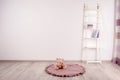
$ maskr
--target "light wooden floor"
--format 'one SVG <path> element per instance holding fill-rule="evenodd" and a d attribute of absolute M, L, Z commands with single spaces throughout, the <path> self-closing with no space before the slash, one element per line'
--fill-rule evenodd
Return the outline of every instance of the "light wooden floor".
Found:
<path fill-rule="evenodd" d="M 75 77 L 67 78 L 55 77 L 48 74 L 44 71 L 45 67 L 48 65 L 54 63 L 52 62 L 0 62 L 0 80 L 120 80 L 120 67 L 117 65 L 113 64 L 109 62 L 105 62 L 101 64 L 88 64 L 76 62 L 68 62 L 66 63 L 71 63 L 76 64 L 76 63 L 80 64 L 84 66 L 86 70 L 86 73 L 83 75 Z"/>

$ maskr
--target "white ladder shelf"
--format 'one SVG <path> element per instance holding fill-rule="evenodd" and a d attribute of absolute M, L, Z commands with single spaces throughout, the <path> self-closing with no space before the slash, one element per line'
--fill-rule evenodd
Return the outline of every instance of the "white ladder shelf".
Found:
<path fill-rule="evenodd" d="M 81 53 L 81 60 L 83 61 L 84 50 L 88 49 L 93 50 L 95 50 L 95 53 L 94 60 L 86 60 L 88 64 L 89 63 L 101 63 L 101 61 L 102 60 L 98 59 L 99 49 L 99 32 L 100 34 L 99 25 L 99 14 L 100 16 L 99 11 L 99 5 L 97 4 L 96 3 L 95 7 L 89 8 L 92 7 L 84 4 L 83 15 L 83 22 L 82 37 L 82 44 L 81 48 L 82 46 Z M 94 48 L 93 46 L 88 46 L 86 45 L 88 41 L 89 41 L 92 40 L 95 44 Z"/>

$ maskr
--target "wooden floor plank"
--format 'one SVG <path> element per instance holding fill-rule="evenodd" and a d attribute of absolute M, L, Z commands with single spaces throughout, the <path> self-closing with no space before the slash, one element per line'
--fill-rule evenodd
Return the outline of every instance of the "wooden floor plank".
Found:
<path fill-rule="evenodd" d="M 110 62 L 106 62 L 101 64 L 89 64 L 77 62 L 66 62 L 67 64 L 71 63 L 75 64 L 79 64 L 85 67 L 86 72 L 85 73 L 85 74 L 79 76 L 73 77 L 65 77 L 67 78 L 56 77 L 48 74 L 44 71 L 46 66 L 47 66 L 54 63 L 55 62 L 37 62 L 39 61 L 35 62 L 1 62 L 0 60 L 0 80 L 120 80 L 120 66 L 117 65 Z"/>

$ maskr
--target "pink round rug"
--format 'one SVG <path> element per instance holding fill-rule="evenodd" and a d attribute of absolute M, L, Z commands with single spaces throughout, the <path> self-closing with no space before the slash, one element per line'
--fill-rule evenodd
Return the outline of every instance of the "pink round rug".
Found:
<path fill-rule="evenodd" d="M 50 74 L 54 76 L 63 77 L 71 77 L 81 75 L 84 73 L 85 73 L 85 71 L 84 67 L 77 64 L 67 64 L 67 68 L 63 69 L 56 70 L 54 67 L 53 63 L 52 65 L 47 66 L 45 70 L 48 74 Z"/>

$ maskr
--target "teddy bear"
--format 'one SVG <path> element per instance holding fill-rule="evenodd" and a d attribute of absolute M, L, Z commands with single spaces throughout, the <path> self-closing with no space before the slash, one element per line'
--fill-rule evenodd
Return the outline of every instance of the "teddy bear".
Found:
<path fill-rule="evenodd" d="M 56 58 L 55 69 L 58 69 L 56 70 L 61 69 L 67 68 L 66 67 L 66 65 L 64 63 L 64 59 L 62 58 Z"/>

